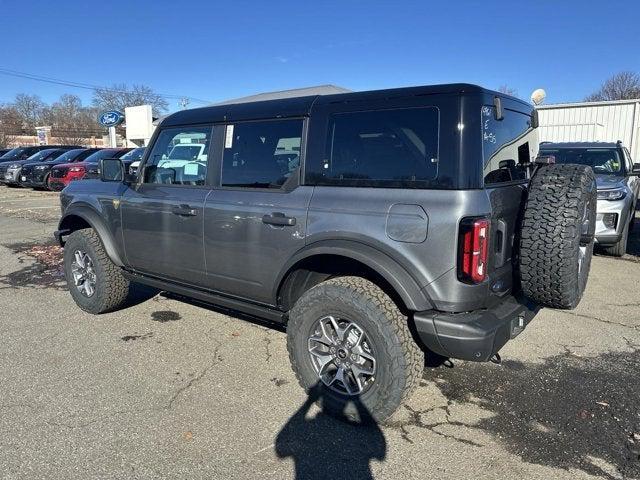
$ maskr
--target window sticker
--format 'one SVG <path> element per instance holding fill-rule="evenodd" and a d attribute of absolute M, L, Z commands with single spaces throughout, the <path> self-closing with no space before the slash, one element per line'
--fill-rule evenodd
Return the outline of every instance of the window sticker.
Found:
<path fill-rule="evenodd" d="M 184 165 L 184 174 L 187 175 L 198 175 L 199 167 L 200 166 L 196 163 L 189 163 Z"/>
<path fill-rule="evenodd" d="M 234 126 L 235 125 L 231 124 L 226 126 L 226 127 L 225 148 L 228 149 L 233 147 L 233 142 Z"/>

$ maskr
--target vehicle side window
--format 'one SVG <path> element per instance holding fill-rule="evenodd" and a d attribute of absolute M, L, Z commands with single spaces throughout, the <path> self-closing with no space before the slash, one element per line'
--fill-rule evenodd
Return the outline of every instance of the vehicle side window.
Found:
<path fill-rule="evenodd" d="M 289 120 L 274 120 L 245 122 L 226 125 L 222 171 L 221 185 L 226 187 L 267 188 L 280 189 L 288 179 L 295 176 L 299 170 L 300 162 L 300 153 L 303 125 L 303 119 L 291 119 Z"/>
<path fill-rule="evenodd" d="M 537 132 L 531 126 L 531 119 L 530 115 L 506 109 L 503 110 L 503 117 L 500 121 L 495 119 L 495 106 L 486 104 L 482 109 L 481 115 L 482 119 L 482 137 L 484 164 L 484 181 L 486 186 L 522 180 L 526 179 L 526 169 L 523 167 L 537 156 L 538 145 Z"/>
<path fill-rule="evenodd" d="M 434 107 L 397 109 L 340 113 L 333 114 L 330 118 L 324 159 L 321 172 L 310 172 L 309 181 L 317 184 L 349 186 L 424 188 L 429 186 L 438 174 L 439 110 Z"/>
<path fill-rule="evenodd" d="M 161 131 L 154 144 L 150 155 L 144 167 L 143 183 L 185 185 L 199 186 L 206 184 L 208 157 L 208 153 L 212 135 L 212 126 L 203 127 L 180 127 L 172 128 Z"/>

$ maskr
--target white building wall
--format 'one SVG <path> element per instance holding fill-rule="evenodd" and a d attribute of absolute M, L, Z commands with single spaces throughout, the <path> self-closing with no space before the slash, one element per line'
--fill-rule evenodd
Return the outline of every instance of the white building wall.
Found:
<path fill-rule="evenodd" d="M 575 141 L 597 141 L 614 142 L 620 140 L 628 147 L 635 161 L 640 162 L 640 100 L 631 100 L 627 101 L 603 102 L 592 102 L 572 104 L 563 104 L 542 106 L 538 107 L 540 124 L 540 141 L 566 142 Z"/>

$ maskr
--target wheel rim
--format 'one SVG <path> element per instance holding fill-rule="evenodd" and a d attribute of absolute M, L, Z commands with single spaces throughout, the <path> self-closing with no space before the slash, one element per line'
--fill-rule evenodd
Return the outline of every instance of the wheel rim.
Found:
<path fill-rule="evenodd" d="M 359 395 L 369 389 L 374 382 L 377 362 L 367 334 L 361 327 L 354 322 L 332 316 L 326 316 L 317 321 L 311 334 L 308 339 L 308 350 L 312 364 L 319 379 L 329 388 L 339 393 L 350 396 Z"/>
<path fill-rule="evenodd" d="M 73 281 L 75 286 L 81 294 L 87 297 L 93 296 L 95 292 L 96 280 L 96 276 L 93 263 L 89 255 L 85 252 L 81 250 L 76 250 L 74 253 L 74 259 L 71 266 Z"/>

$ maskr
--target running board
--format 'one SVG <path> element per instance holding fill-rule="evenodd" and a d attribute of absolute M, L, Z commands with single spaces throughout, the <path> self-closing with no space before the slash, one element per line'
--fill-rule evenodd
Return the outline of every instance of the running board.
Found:
<path fill-rule="evenodd" d="M 153 277 L 148 276 L 135 273 L 124 269 L 122 272 L 125 277 L 132 281 L 187 297 L 191 297 L 203 302 L 228 309 L 238 311 L 245 314 L 265 319 L 275 323 L 284 324 L 287 320 L 287 316 L 285 312 L 269 307 L 248 302 L 235 298 L 188 286 L 167 281 Z"/>

